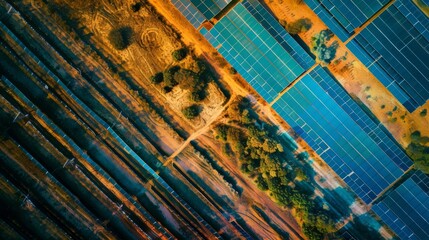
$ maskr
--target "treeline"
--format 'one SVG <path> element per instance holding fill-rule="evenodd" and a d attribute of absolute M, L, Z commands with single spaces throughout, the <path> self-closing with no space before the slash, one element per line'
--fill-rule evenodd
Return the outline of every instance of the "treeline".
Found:
<path fill-rule="evenodd" d="M 334 223 L 329 214 L 322 206 L 314 201 L 313 196 L 313 192 L 303 188 L 299 181 L 305 181 L 307 177 L 297 159 L 291 152 L 287 152 L 276 135 L 276 128 L 266 124 L 258 119 L 258 117 L 251 108 L 250 102 L 245 98 L 240 98 L 232 103 L 227 112 L 229 120 L 228 124 L 220 124 L 215 127 L 214 132 L 215 138 L 222 142 L 224 154 L 234 157 L 239 161 L 241 171 L 246 174 L 255 181 L 259 189 L 266 191 L 273 197 L 276 202 L 282 206 L 296 209 L 296 217 L 301 220 L 303 232 L 310 239 L 323 239 L 327 234 L 331 233 L 335 230 Z"/>

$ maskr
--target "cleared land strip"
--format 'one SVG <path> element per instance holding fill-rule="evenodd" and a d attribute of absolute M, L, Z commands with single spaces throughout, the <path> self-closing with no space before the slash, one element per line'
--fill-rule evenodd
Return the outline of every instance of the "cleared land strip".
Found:
<path fill-rule="evenodd" d="M 370 18 L 359 27 L 355 29 L 353 34 L 345 41 L 344 40 L 344 44 L 346 44 L 352 40 L 364 29 L 370 24 L 371 24 L 373 20 L 374 20 L 380 15 L 396 1 L 394 0 L 392 0 L 384 6 L 378 11 Z"/>

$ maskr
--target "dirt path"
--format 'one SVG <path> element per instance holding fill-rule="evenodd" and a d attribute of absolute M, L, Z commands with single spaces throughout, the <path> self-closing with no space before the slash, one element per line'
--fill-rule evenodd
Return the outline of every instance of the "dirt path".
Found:
<path fill-rule="evenodd" d="M 177 155 L 179 155 L 188 145 L 191 141 L 196 139 L 202 134 L 208 131 L 210 128 L 213 122 L 214 122 L 220 118 L 221 118 L 224 111 L 234 100 L 236 98 L 232 97 L 231 97 L 227 103 L 215 112 L 211 118 L 209 119 L 205 125 L 193 133 L 187 138 L 185 142 L 181 144 L 181 146 L 172 153 L 164 164 L 164 166 L 165 166 L 171 163 Z"/>

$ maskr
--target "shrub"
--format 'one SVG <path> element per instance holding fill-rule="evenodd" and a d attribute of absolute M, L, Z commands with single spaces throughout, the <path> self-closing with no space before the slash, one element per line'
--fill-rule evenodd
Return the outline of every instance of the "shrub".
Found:
<path fill-rule="evenodd" d="M 180 68 L 179 66 L 173 66 L 166 70 L 165 70 L 163 75 L 164 77 L 164 81 L 165 85 L 172 88 L 178 84 L 176 80 L 174 78 L 174 74 L 181 69 Z"/>
<path fill-rule="evenodd" d="M 140 10 L 142 6 L 142 3 L 141 2 L 137 2 L 137 3 L 131 5 L 131 8 L 133 12 L 136 12 Z"/>
<path fill-rule="evenodd" d="M 180 61 L 184 59 L 187 55 L 187 49 L 185 48 L 181 48 L 179 49 L 178 49 L 174 51 L 173 50 L 172 56 L 175 61 Z"/>
<path fill-rule="evenodd" d="M 198 105 L 192 105 L 183 109 L 182 110 L 183 115 L 188 119 L 193 119 L 199 115 L 200 113 L 200 109 Z"/>
<path fill-rule="evenodd" d="M 205 97 L 205 95 L 204 91 L 197 91 L 199 90 L 191 92 L 189 96 L 189 100 L 190 100 L 194 102 L 198 102 L 202 101 Z"/>
<path fill-rule="evenodd" d="M 151 82 L 155 84 L 159 84 L 160 83 L 164 80 L 164 76 L 162 72 L 159 72 L 157 73 L 150 78 Z"/>
<path fill-rule="evenodd" d="M 303 19 L 299 19 L 286 25 L 286 30 L 291 34 L 295 35 L 301 33 L 306 32 L 312 27 L 312 23 L 310 19 L 306 18 L 301 18 Z"/>
<path fill-rule="evenodd" d="M 334 41 L 331 45 L 327 46 L 327 42 L 334 36 L 332 32 L 328 29 L 326 30 L 322 30 L 322 31 L 311 38 L 311 51 L 316 55 L 317 59 L 323 63 L 324 64 L 328 64 L 335 58 L 337 47 L 338 49 L 339 45 L 338 41 Z"/>
<path fill-rule="evenodd" d="M 422 117 L 425 117 L 427 114 L 427 109 L 423 109 L 420 113 L 421 118 Z"/>
<path fill-rule="evenodd" d="M 109 32 L 108 38 L 113 47 L 118 50 L 123 50 L 125 49 L 132 44 L 133 38 L 133 31 L 131 27 L 125 26 L 126 27 L 121 27 L 113 29 L 110 33 Z"/>

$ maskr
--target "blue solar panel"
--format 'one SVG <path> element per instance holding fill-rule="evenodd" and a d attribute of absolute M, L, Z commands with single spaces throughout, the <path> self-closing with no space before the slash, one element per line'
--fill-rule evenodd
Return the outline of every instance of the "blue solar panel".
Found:
<path fill-rule="evenodd" d="M 239 3 L 225 16 L 209 30 L 203 28 L 200 31 L 205 37 L 223 56 L 249 83 L 266 101 L 271 102 L 277 95 L 282 90 L 308 68 L 314 64 L 314 61 L 279 24 L 257 1 L 253 2 L 243 1 L 243 3 Z M 268 25 L 261 23 L 267 21 Z"/>
<path fill-rule="evenodd" d="M 353 41 L 349 42 L 347 46 L 392 93 L 411 113 L 418 107 L 424 104 L 429 98 L 429 66 L 427 63 L 429 59 L 429 19 L 410 1 L 398 0 L 363 30 Z"/>
<path fill-rule="evenodd" d="M 199 0 L 171 0 L 173 4 L 187 19 L 195 28 L 199 28 L 199 27 L 204 21 L 212 19 L 216 15 L 233 0 L 207 0 L 203 1 Z"/>
<path fill-rule="evenodd" d="M 370 1 L 362 0 L 352 0 L 348 1 L 334 0 L 304 0 L 307 4 L 342 41 L 345 41 L 354 31 L 354 29 L 358 28 L 370 18 L 386 4 L 390 1 L 388 0 L 374 0 Z"/>
<path fill-rule="evenodd" d="M 384 189 L 397 179 L 412 163 L 402 150 L 383 129 L 372 120 L 352 99 L 345 91 L 322 67 L 318 66 L 303 78 L 290 89 L 272 106 L 289 124 L 344 180 L 363 201 L 369 203 Z"/>
<path fill-rule="evenodd" d="M 199 0 L 187 0 L 191 2 L 192 2 L 195 7 L 209 20 L 211 19 L 221 11 L 231 0 L 203 0 L 205 1 Z"/>
<path fill-rule="evenodd" d="M 180 11 L 195 28 L 198 28 L 206 19 L 204 15 L 189 1 L 191 0 L 172 0 L 173 5 Z"/>
<path fill-rule="evenodd" d="M 385 196 L 379 203 L 375 204 L 372 208 L 389 227 L 402 239 L 429 239 L 429 177 L 421 172 L 416 172 L 410 176 L 407 180 Z"/>

